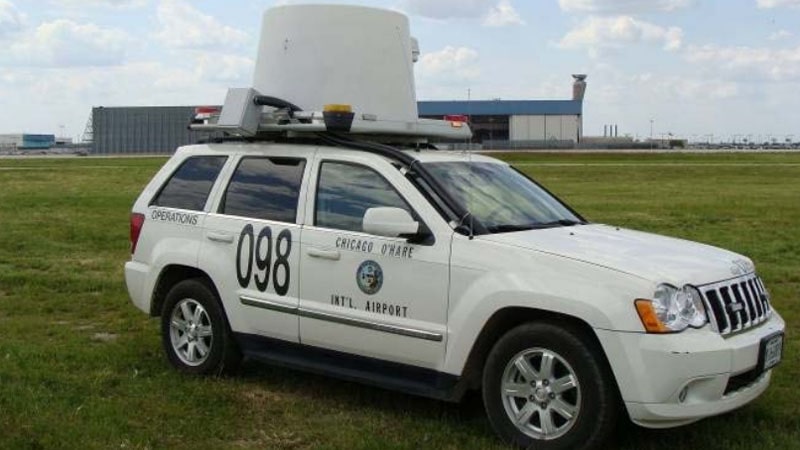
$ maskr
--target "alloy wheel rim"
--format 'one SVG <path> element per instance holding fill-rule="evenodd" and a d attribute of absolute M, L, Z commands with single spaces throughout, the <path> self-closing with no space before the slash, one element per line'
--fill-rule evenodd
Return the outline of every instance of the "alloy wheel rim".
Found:
<path fill-rule="evenodd" d="M 179 301 L 172 310 L 170 321 L 170 338 L 173 350 L 183 363 L 190 366 L 198 366 L 206 361 L 210 353 L 213 342 L 213 330 L 209 315 L 205 308 L 197 300 L 187 298 Z"/>
<path fill-rule="evenodd" d="M 515 427 L 531 438 L 542 440 L 556 439 L 567 433 L 575 424 L 579 416 L 581 401 L 581 391 L 579 382 L 574 370 L 566 360 L 555 352 L 542 348 L 531 348 L 518 353 L 508 362 L 502 376 L 500 392 L 506 414 Z"/>

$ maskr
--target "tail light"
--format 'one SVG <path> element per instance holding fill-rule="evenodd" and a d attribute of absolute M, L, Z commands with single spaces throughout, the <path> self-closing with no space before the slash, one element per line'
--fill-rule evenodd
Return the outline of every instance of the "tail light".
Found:
<path fill-rule="evenodd" d="M 130 217 L 130 232 L 131 254 L 134 254 L 145 219 L 144 214 L 138 213 L 132 213 Z"/>
<path fill-rule="evenodd" d="M 217 106 L 201 106 L 195 108 L 194 121 L 200 122 L 205 121 L 211 119 L 215 115 L 219 115 L 221 112 L 221 107 Z"/>
<path fill-rule="evenodd" d="M 465 115 L 445 115 L 444 120 L 451 123 L 451 127 L 458 128 L 464 127 L 462 126 L 469 121 L 469 117 Z"/>

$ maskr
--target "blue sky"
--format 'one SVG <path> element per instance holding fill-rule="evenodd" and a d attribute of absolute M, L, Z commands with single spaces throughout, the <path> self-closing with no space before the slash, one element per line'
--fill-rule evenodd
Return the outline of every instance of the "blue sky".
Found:
<path fill-rule="evenodd" d="M 620 133 L 648 138 L 652 118 L 655 135 L 671 133 L 699 140 L 741 138 L 800 140 L 800 0 L 379 0 L 337 2 L 392 8 L 410 15 L 412 35 L 419 39 L 423 55 L 416 68 L 418 99 L 466 99 L 468 89 L 473 99 L 521 99 L 568 98 L 571 94 L 571 73 L 589 73 L 584 110 L 586 135 L 602 134 L 604 124 L 618 124 Z M 92 106 L 221 104 L 228 86 L 250 86 L 262 11 L 275 4 L 307 2 L 256 0 L 0 0 L 0 133 L 47 132 L 75 137 L 81 134 Z"/>

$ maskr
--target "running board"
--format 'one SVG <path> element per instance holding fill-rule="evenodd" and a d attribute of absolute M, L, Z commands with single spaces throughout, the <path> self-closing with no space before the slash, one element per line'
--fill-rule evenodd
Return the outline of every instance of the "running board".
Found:
<path fill-rule="evenodd" d="M 273 365 L 334 377 L 345 380 L 439 400 L 455 402 L 460 400 L 464 392 L 457 376 L 428 369 L 299 344 L 250 334 L 233 333 L 244 355 Z"/>

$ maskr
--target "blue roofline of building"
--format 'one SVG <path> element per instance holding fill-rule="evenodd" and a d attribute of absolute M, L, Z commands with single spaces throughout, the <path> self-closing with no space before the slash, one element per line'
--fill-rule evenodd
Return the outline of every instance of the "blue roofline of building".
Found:
<path fill-rule="evenodd" d="M 578 100 L 480 100 L 478 101 L 418 101 L 419 116 L 442 116 L 450 114 L 477 115 L 582 115 L 582 102 Z"/>
<path fill-rule="evenodd" d="M 420 116 L 469 115 L 496 115 L 500 116 L 521 115 L 582 115 L 582 101 L 578 100 L 476 100 L 472 101 L 458 100 L 456 101 L 418 101 L 418 112 Z M 194 106 L 178 107 L 97 107 L 96 109 L 105 109 L 109 110 L 122 109 L 195 108 Z"/>

